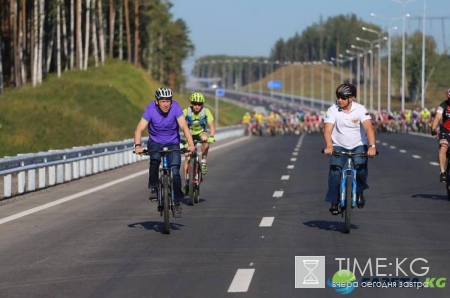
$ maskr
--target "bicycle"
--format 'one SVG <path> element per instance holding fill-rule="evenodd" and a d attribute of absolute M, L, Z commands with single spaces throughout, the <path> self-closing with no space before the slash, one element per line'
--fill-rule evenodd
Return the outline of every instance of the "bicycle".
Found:
<path fill-rule="evenodd" d="M 200 195 L 200 185 L 203 179 L 202 176 L 200 158 L 197 149 L 197 144 L 206 143 L 208 142 L 205 140 L 194 140 L 194 145 L 196 150 L 190 153 L 189 157 L 188 166 L 186 170 L 186 174 L 185 178 L 188 188 L 189 202 L 193 207 L 195 203 L 199 203 Z"/>
<path fill-rule="evenodd" d="M 337 156 L 341 156 L 343 155 L 347 156 L 347 160 L 341 172 L 340 192 L 340 196 L 338 204 L 338 213 L 345 217 L 345 227 L 344 229 L 345 233 L 350 233 L 351 223 L 351 217 L 352 209 L 356 206 L 357 184 L 356 179 L 357 171 L 355 168 L 353 159 L 355 156 L 368 157 L 365 152 L 361 153 L 357 153 L 349 151 L 337 151 L 333 150 L 332 155 Z M 379 153 L 377 150 L 377 155 Z M 321 151 L 324 153 L 324 150 Z"/>
<path fill-rule="evenodd" d="M 144 155 L 149 155 L 153 152 L 157 152 L 161 154 L 162 163 L 160 165 L 158 183 L 157 190 L 158 212 L 160 212 L 160 215 L 164 217 L 164 234 L 170 234 L 170 210 L 173 218 L 181 217 L 181 207 L 175 203 L 174 196 L 173 182 L 173 178 L 172 169 L 168 166 L 167 155 L 172 152 L 179 151 L 183 154 L 190 151 L 184 148 L 169 150 L 166 146 L 161 150 L 150 150 L 144 149 L 142 153 Z"/>
<path fill-rule="evenodd" d="M 446 157 L 445 169 L 446 179 L 446 186 L 447 196 L 450 201 L 450 180 L 449 182 L 450 174 L 450 147 L 447 148 Z M 447 137 L 445 138 L 449 138 L 450 137 L 450 133 L 439 132 L 439 135 L 443 135 Z"/>

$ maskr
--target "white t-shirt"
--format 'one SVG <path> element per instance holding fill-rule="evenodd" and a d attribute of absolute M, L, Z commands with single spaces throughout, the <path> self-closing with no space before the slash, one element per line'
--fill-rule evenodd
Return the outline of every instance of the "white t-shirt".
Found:
<path fill-rule="evenodd" d="M 349 150 L 362 145 L 367 145 L 367 140 L 365 131 L 361 123 L 367 120 L 371 121 L 371 117 L 365 107 L 358 103 L 353 101 L 349 112 L 339 111 L 339 108 L 336 104 L 331 106 L 327 111 L 324 123 L 330 123 L 334 125 L 331 135 L 333 146 L 340 146 Z"/>

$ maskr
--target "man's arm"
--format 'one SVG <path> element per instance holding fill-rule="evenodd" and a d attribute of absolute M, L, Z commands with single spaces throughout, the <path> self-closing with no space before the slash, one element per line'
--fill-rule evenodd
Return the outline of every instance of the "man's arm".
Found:
<path fill-rule="evenodd" d="M 188 150 L 192 152 L 193 150 L 194 152 L 195 148 L 193 140 L 192 135 L 188 126 L 184 115 L 182 115 L 176 119 L 180 128 L 183 132 L 185 136 L 188 143 Z"/>
<path fill-rule="evenodd" d="M 332 144 L 332 140 L 331 135 L 334 125 L 333 123 L 324 123 L 324 139 L 326 147 L 324 151 L 325 154 L 330 155 L 331 155 L 333 149 Z"/>
<path fill-rule="evenodd" d="M 135 130 L 134 143 L 137 144 L 141 144 L 142 130 L 143 132 L 146 128 L 148 124 L 148 122 L 146 119 L 142 118 L 141 118 Z M 135 152 L 138 154 L 142 152 L 143 150 L 141 145 L 137 146 L 135 146 Z"/>
<path fill-rule="evenodd" d="M 431 127 L 431 130 L 436 130 L 442 118 L 442 114 L 440 113 L 436 113 L 434 120 Z"/>
<path fill-rule="evenodd" d="M 362 122 L 362 125 L 366 133 L 368 142 L 368 145 L 375 145 L 375 135 L 374 130 L 372 125 L 372 121 L 369 119 Z"/>

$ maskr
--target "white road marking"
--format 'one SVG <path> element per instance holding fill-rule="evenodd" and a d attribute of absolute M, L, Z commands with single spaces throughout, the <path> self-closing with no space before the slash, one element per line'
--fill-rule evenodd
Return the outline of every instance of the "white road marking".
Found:
<path fill-rule="evenodd" d="M 276 191 L 273 193 L 273 197 L 278 197 L 278 198 L 283 196 L 284 191 Z"/>
<path fill-rule="evenodd" d="M 412 157 L 416 159 L 420 159 L 422 157 L 417 155 L 412 155 Z"/>
<path fill-rule="evenodd" d="M 238 269 L 230 286 L 228 290 L 228 292 L 247 292 L 251 282 L 255 269 Z"/>
<path fill-rule="evenodd" d="M 273 223 L 274 219 L 274 217 L 263 217 L 260 223 L 259 227 L 271 227 Z"/>
<path fill-rule="evenodd" d="M 143 175 L 148 174 L 148 170 L 144 170 L 122 178 L 118 179 L 112 181 L 84 191 L 65 197 L 43 205 L 38 206 L 10 216 L 0 219 L 0 225 L 20 218 L 52 207 L 87 195 L 107 188 L 113 186 L 117 184 L 137 177 Z M 210 149 L 210 151 L 214 151 L 224 147 L 227 147 L 233 144 L 241 142 L 248 139 L 246 138 L 242 138 L 220 145 L 216 146 Z"/>
<path fill-rule="evenodd" d="M 394 146 L 390 146 L 391 149 L 396 149 L 396 147 Z"/>
<path fill-rule="evenodd" d="M 439 166 L 439 163 L 435 162 L 430 162 L 431 165 L 435 166 Z"/>
<path fill-rule="evenodd" d="M 294 165 L 289 165 L 288 164 L 287 169 L 294 169 Z"/>
<path fill-rule="evenodd" d="M 290 176 L 288 175 L 282 175 L 281 178 L 281 180 L 289 180 Z"/>
<path fill-rule="evenodd" d="M 295 150 L 293 151 L 299 151 L 299 148 L 297 147 L 293 149 Z"/>
<path fill-rule="evenodd" d="M 387 146 L 387 143 L 383 142 L 382 144 L 383 146 Z"/>
<path fill-rule="evenodd" d="M 402 149 L 398 151 L 402 152 L 400 153 L 406 153 L 407 151 Z"/>
<path fill-rule="evenodd" d="M 297 158 L 291 158 L 290 161 L 297 161 Z"/>
<path fill-rule="evenodd" d="M 298 152 L 293 152 L 292 155 L 297 156 L 298 154 Z"/>

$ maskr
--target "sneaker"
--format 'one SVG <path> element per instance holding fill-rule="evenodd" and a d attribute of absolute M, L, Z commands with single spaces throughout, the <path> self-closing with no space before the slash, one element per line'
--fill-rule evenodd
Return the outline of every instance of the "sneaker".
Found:
<path fill-rule="evenodd" d="M 182 208 L 180 204 L 180 200 L 175 200 L 174 203 L 175 203 L 174 210 L 174 217 L 177 218 L 181 218 L 182 216 Z"/>
<path fill-rule="evenodd" d="M 440 182 L 446 182 L 447 180 L 446 173 L 445 172 L 441 172 L 440 175 Z"/>
<path fill-rule="evenodd" d="M 157 190 L 156 188 L 152 188 L 150 191 L 149 200 L 152 202 L 157 201 Z"/>
<path fill-rule="evenodd" d="M 363 208 L 365 204 L 365 199 L 363 193 L 358 193 L 357 196 L 357 207 L 359 208 Z"/>
<path fill-rule="evenodd" d="M 202 162 L 201 165 L 201 169 L 202 175 L 206 175 L 208 170 L 207 165 L 207 163 L 206 162 Z"/>
<path fill-rule="evenodd" d="M 339 214 L 338 205 L 336 203 L 332 203 L 330 209 L 329 207 L 329 211 L 330 211 L 332 215 L 337 215 Z"/>

